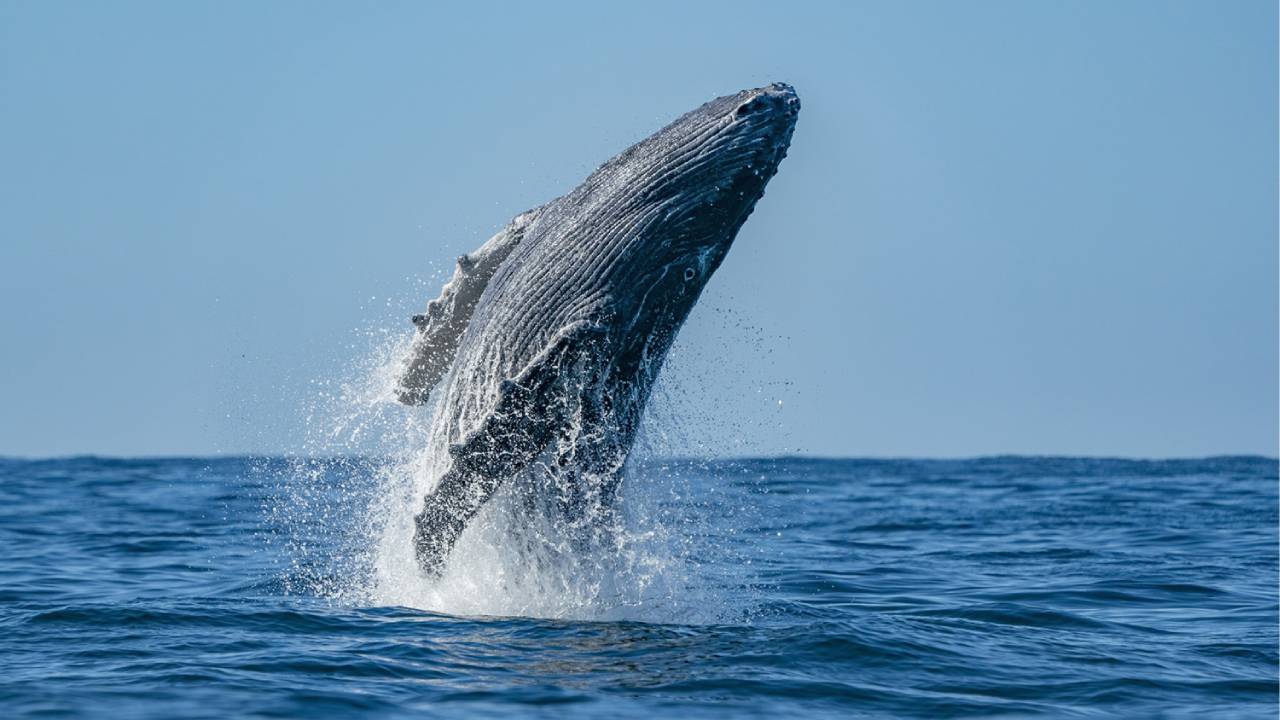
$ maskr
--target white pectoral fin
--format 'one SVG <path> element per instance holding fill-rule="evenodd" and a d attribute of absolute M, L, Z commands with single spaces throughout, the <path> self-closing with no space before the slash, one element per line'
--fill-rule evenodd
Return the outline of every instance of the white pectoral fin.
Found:
<path fill-rule="evenodd" d="M 449 371 L 461 339 L 470 321 L 477 302 L 497 270 L 522 240 L 527 229 L 542 210 L 538 208 L 521 214 L 476 250 L 459 258 L 453 275 L 436 299 L 429 302 L 425 313 L 413 316 L 412 320 L 418 331 L 408 356 L 404 360 L 396 391 L 398 399 L 404 404 L 415 405 L 425 403 L 434 385 Z"/>

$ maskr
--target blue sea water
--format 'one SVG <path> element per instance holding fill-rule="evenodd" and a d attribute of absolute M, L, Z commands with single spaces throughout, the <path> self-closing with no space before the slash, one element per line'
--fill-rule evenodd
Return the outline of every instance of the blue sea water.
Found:
<path fill-rule="evenodd" d="M 642 556 L 609 582 L 570 586 L 562 572 L 530 599 L 500 576 L 467 586 L 469 567 L 450 576 L 458 588 L 436 591 L 386 586 L 388 556 L 377 548 L 366 515 L 384 470 L 377 459 L 77 459 L 0 461 L 0 711 L 4 717 L 915 717 L 1277 717 L 1277 461 L 1245 457 L 1160 461 L 1001 457 L 961 461 L 775 459 L 705 462 L 646 462 L 633 469 L 626 483 L 660 488 L 631 522 L 650 542 L 624 548 Z"/>

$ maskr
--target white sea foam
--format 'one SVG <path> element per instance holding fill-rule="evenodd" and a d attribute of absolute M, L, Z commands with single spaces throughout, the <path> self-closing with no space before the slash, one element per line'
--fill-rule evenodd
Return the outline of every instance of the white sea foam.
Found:
<path fill-rule="evenodd" d="M 581 525 L 570 526 L 536 510 L 538 487 L 509 481 L 470 523 L 452 551 L 442 578 L 428 578 L 421 573 L 412 544 L 413 522 L 429 489 L 446 468 L 447 459 L 435 456 L 429 445 L 436 401 L 411 409 L 396 402 L 394 390 L 402 356 L 408 351 L 409 335 L 376 333 L 371 340 L 372 349 L 345 378 L 319 382 L 307 415 L 307 439 L 303 455 L 292 466 L 283 504 L 274 512 L 287 531 L 294 561 L 290 586 L 347 604 L 409 607 L 449 614 L 693 623 L 740 620 L 754 611 L 750 566 L 728 557 L 745 553 L 740 536 L 730 542 L 710 518 L 727 514 L 723 502 L 746 505 L 750 498 L 719 493 L 703 478 L 691 478 L 686 466 L 648 462 L 675 452 L 686 454 L 707 449 L 699 429 L 709 426 L 705 410 L 700 412 L 697 387 L 703 375 L 678 344 L 668 361 L 677 372 L 665 372 L 657 386 L 623 482 L 616 522 L 605 511 L 585 521 L 599 526 L 584 543 Z M 704 571 L 707 566 L 738 568 L 739 576 L 713 577 Z M 739 324 L 729 326 L 730 335 L 756 331 Z"/>

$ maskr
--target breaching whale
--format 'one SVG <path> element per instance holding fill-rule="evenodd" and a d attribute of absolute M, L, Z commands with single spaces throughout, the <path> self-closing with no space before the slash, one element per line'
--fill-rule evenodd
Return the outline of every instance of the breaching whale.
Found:
<path fill-rule="evenodd" d="M 431 432 L 431 450 L 447 454 L 447 463 L 415 519 L 414 544 L 418 561 L 427 574 L 437 575 L 467 523 L 503 484 L 526 473 L 544 473 L 565 512 L 612 505 L 642 413 L 657 374 L 677 332 L 786 154 L 801 103 L 792 87 L 779 83 L 710 100 L 605 163 L 570 193 L 519 215 L 478 249 L 459 258 L 452 278 L 414 321 L 417 332 L 399 378 L 397 395 L 405 404 L 423 404 L 437 392 L 438 405 Z"/>

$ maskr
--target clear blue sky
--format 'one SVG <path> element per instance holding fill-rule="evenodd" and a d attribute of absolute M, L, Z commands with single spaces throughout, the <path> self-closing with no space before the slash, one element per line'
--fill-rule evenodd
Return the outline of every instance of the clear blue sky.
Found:
<path fill-rule="evenodd" d="M 691 320 L 671 369 L 690 435 L 715 427 L 736 452 L 958 456 L 1005 452 L 1171 456 L 1277 452 L 1277 16 L 1274 2 L 1049 2 L 497 4 L 438 9 L 427 3 L 77 3 L 0 1 L 0 454 L 161 454 L 291 450 L 315 381 L 349 372 L 380 330 L 410 333 L 406 316 L 439 287 L 432 275 L 519 212 L 568 190 L 600 162 L 684 111 L 714 96 L 780 79 L 796 85 L 804 104 L 791 153 Z"/>

